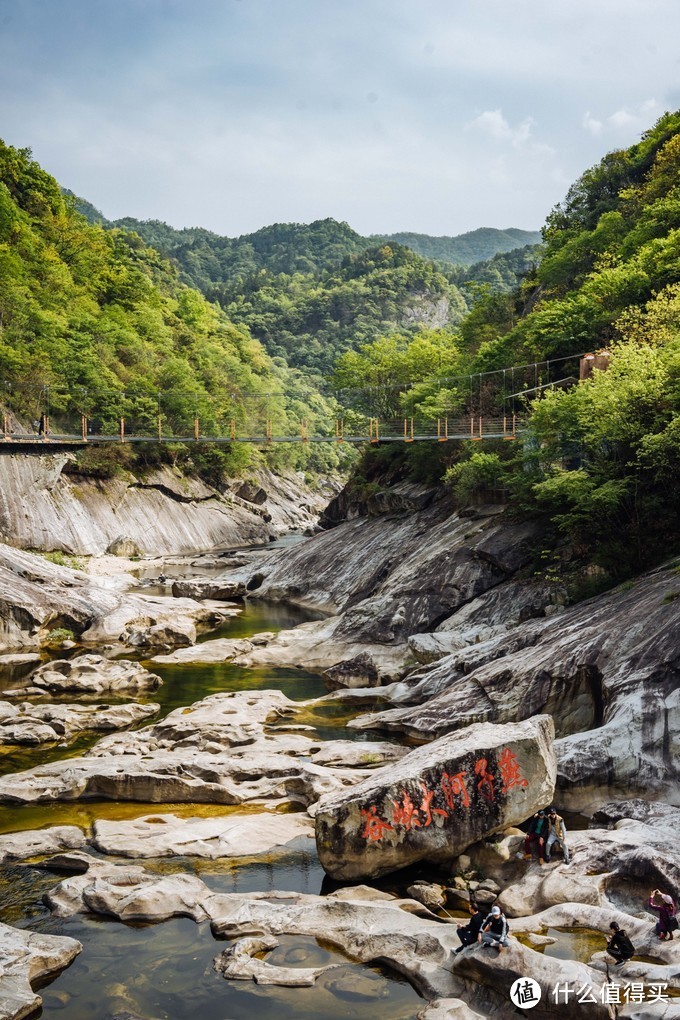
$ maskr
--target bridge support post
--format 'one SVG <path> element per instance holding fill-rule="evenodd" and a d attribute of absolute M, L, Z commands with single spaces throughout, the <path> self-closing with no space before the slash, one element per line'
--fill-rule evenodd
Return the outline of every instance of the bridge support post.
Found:
<path fill-rule="evenodd" d="M 194 423 L 194 441 L 199 442 L 200 431 L 199 418 L 195 416 Z"/>
<path fill-rule="evenodd" d="M 266 423 L 266 442 L 268 443 L 272 442 L 273 431 L 272 427 L 272 423 L 271 419 L 267 418 Z"/>
<path fill-rule="evenodd" d="M 516 439 L 516 417 L 514 413 L 511 418 L 511 431 L 508 431 L 506 422 L 506 418 L 504 416 L 503 424 L 504 440 L 512 441 L 512 440 Z"/>
<path fill-rule="evenodd" d="M 230 422 L 230 439 L 235 442 L 236 436 L 236 426 L 235 419 L 232 418 Z"/>
<path fill-rule="evenodd" d="M 3 416 L 3 435 L 5 439 L 10 438 L 10 429 L 9 416 L 6 412 Z"/>
<path fill-rule="evenodd" d="M 86 415 L 82 414 L 81 417 L 81 434 L 83 441 L 87 441 L 87 423 L 88 419 L 87 419 Z"/>
<path fill-rule="evenodd" d="M 301 440 L 305 443 L 309 441 L 308 420 L 306 417 L 301 423 Z"/>
<path fill-rule="evenodd" d="M 369 421 L 369 441 L 372 443 L 380 443 L 379 428 L 379 420 L 376 418 L 370 418 Z"/>
<path fill-rule="evenodd" d="M 162 417 L 158 414 L 157 423 L 157 427 L 158 441 L 161 442 L 162 440 Z"/>
<path fill-rule="evenodd" d="M 125 442 L 125 418 L 121 416 L 119 424 L 119 430 L 120 442 L 123 443 Z"/>
<path fill-rule="evenodd" d="M 437 422 L 437 438 L 438 442 L 444 442 L 448 441 L 448 418 L 443 419 L 444 426 L 442 431 L 442 419 L 438 417 Z"/>

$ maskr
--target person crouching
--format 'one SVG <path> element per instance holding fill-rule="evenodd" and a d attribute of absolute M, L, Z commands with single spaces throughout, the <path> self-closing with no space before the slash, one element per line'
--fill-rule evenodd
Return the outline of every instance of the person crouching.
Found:
<path fill-rule="evenodd" d="M 506 918 L 500 907 L 494 905 L 482 924 L 480 935 L 481 944 L 484 948 L 495 946 L 500 954 L 503 947 L 509 946 L 508 937 L 508 923 Z"/>

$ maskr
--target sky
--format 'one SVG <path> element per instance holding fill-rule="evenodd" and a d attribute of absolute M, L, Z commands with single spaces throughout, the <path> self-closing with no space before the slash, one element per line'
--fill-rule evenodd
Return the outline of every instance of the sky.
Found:
<path fill-rule="evenodd" d="M 109 218 L 162 219 L 176 227 L 201 226 L 233 237 L 275 222 L 307 222 L 328 217 L 344 220 L 362 234 L 410 231 L 440 235 L 457 234 L 483 226 L 538 229 L 573 181 L 608 151 L 630 145 L 665 111 L 680 108 L 680 2 L 673 0 L 0 0 L 0 137 L 12 145 L 32 148 L 35 158 L 65 186 L 92 202 Z"/>

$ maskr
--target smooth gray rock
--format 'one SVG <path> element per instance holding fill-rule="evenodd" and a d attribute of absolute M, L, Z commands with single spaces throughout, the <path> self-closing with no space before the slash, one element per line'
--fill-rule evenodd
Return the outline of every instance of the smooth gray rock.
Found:
<path fill-rule="evenodd" d="M 27 930 L 19 930 L 0 922 L 0 1020 L 23 1020 L 40 1008 L 42 1001 L 41 996 L 32 990 L 32 984 L 46 980 L 68 966 L 82 950 L 82 945 L 74 939 L 60 936 L 44 935 Z"/>
<path fill-rule="evenodd" d="M 129 821 L 96 820 L 93 830 L 92 844 L 103 853 L 134 858 L 153 858 L 173 856 L 193 856 L 212 859 L 257 856 L 280 850 L 293 843 L 313 839 L 314 827 L 311 818 L 303 813 L 285 814 L 255 814 L 219 816 L 207 818 L 179 818 L 171 814 L 148 815 Z"/>
<path fill-rule="evenodd" d="M 312 491 L 305 483 L 303 472 L 274 474 L 264 468 L 253 472 L 252 482 L 267 492 L 267 502 L 260 507 L 227 490 L 223 492 L 165 466 L 137 477 L 129 473 L 105 480 L 65 473 L 64 468 L 74 458 L 67 454 L 45 454 L 38 456 L 4 453 L 0 454 L 0 534 L 11 544 L 25 548 L 58 549 L 78 555 L 101 555 L 111 546 L 121 554 L 174 555 L 218 548 L 235 548 L 267 543 L 270 537 L 316 525 L 317 516 L 335 487 L 329 480 L 320 491 Z"/>
<path fill-rule="evenodd" d="M 53 854 L 61 851 L 79 848 L 84 846 L 86 842 L 85 833 L 79 827 L 63 825 L 36 830 L 30 830 L 0 835 L 0 862 L 11 860 L 24 860 L 46 854 Z"/>
<path fill-rule="evenodd" d="M 188 708 L 175 710 L 154 725 L 133 732 L 113 734 L 98 741 L 85 755 L 45 764 L 17 774 L 0 777 L 0 803 L 30 803 L 97 798 L 113 800 L 135 800 L 147 803 L 212 803 L 234 805 L 246 803 L 293 804 L 308 807 L 324 793 L 336 791 L 367 776 L 372 767 L 314 764 L 310 755 L 324 750 L 326 744 L 285 725 L 286 717 L 293 716 L 300 706 L 275 690 L 255 692 L 249 691 L 212 695 Z"/>
<path fill-rule="evenodd" d="M 54 695 L 71 694 L 76 693 L 81 696 L 100 696 L 105 693 L 115 694 L 120 692 L 156 690 L 162 683 L 161 677 L 143 668 L 140 663 L 131 660 L 121 659 L 112 660 L 96 654 L 90 653 L 70 659 L 50 661 L 33 672 L 29 679 L 29 686 L 16 693 L 24 695 L 48 693 Z"/>
<path fill-rule="evenodd" d="M 25 702 L 12 704 L 0 701 L 0 744 L 36 746 L 44 743 L 69 741 L 84 731 L 105 732 L 127 729 L 156 714 L 160 708 L 159 704 L 89 705 L 52 703 L 44 704 Z"/>
<path fill-rule="evenodd" d="M 632 586 L 562 610 L 557 616 L 530 620 L 477 645 L 467 646 L 429 666 L 420 666 L 395 693 L 404 706 L 353 721 L 350 725 L 400 730 L 423 741 L 478 720 L 500 723 L 546 711 L 554 717 L 557 735 L 558 783 L 562 805 L 572 811 L 590 811 L 603 801 L 603 776 L 611 797 L 665 798 L 680 806 L 680 681 L 678 638 L 680 631 L 680 600 L 668 596 L 677 590 L 677 573 L 671 568 L 654 570 L 637 579 Z"/>

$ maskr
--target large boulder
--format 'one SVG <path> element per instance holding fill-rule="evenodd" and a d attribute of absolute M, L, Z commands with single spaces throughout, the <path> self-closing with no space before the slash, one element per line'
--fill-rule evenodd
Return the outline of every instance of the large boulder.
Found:
<path fill-rule="evenodd" d="M 553 717 L 557 734 L 558 782 L 561 806 L 570 811 L 588 813 L 602 802 L 604 785 L 609 799 L 635 797 L 663 799 L 680 806 L 680 685 L 680 606 L 677 570 L 673 565 L 651 571 L 628 585 L 541 618 L 532 617 L 510 629 L 468 645 L 431 664 L 419 666 L 388 694 L 398 707 L 351 721 L 352 726 L 403 731 L 420 742 L 479 721 L 502 723 L 547 712 Z M 422 658 L 438 654 L 433 642 L 417 643 Z"/>
<path fill-rule="evenodd" d="M 109 694 L 132 690 L 156 690 L 162 683 L 161 678 L 142 667 L 140 663 L 125 659 L 111 660 L 96 654 L 84 654 L 69 660 L 56 660 L 46 663 L 33 672 L 30 678 L 30 687 L 16 692 L 21 695 L 46 694 L 58 695 L 76 693 L 83 696 Z"/>
<path fill-rule="evenodd" d="M 492 833 L 521 821 L 552 800 L 556 775 L 552 719 L 546 715 L 515 724 L 499 725 L 480 724 L 440 739 L 405 756 L 400 762 L 379 770 L 353 788 L 321 799 L 316 816 L 316 838 L 320 860 L 327 873 L 337 880 L 373 877 L 394 871 L 419 860 L 444 861 L 464 851 L 470 845 Z"/>

